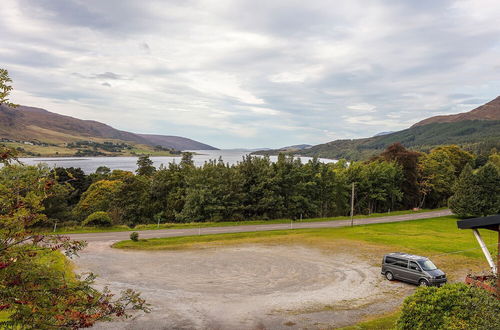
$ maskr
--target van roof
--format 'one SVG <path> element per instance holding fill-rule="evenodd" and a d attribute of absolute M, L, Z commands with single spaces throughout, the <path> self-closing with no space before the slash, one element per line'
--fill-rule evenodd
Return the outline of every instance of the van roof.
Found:
<path fill-rule="evenodd" d="M 428 258 L 426 257 L 415 255 L 399 252 L 394 252 L 386 255 L 386 256 L 390 256 L 403 258 L 413 260 L 428 260 Z"/>

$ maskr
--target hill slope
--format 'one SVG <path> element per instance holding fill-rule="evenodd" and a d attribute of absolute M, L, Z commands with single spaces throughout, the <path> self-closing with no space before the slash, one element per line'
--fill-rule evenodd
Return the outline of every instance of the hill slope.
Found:
<path fill-rule="evenodd" d="M 24 106 L 20 106 L 14 109 L 3 106 L 0 106 L 0 137 L 3 138 L 23 140 L 38 140 L 51 143 L 64 142 L 71 142 L 80 140 L 84 137 L 91 138 L 99 138 L 114 139 L 144 144 L 151 144 L 147 140 L 133 133 L 118 130 L 100 122 L 89 120 L 82 120 L 68 116 L 53 113 L 43 109 Z"/>
<path fill-rule="evenodd" d="M 470 121 L 444 123 L 434 123 L 426 125 L 414 127 L 390 134 L 368 138 L 351 140 L 338 140 L 327 143 L 314 146 L 309 149 L 297 153 L 304 156 L 339 159 L 344 158 L 350 160 L 358 160 L 367 159 L 381 152 L 389 145 L 396 142 L 400 142 L 406 147 L 417 150 L 423 151 L 439 145 L 450 144 L 455 144 L 474 149 L 481 143 L 500 144 L 500 121 L 490 121 L 476 120 Z"/>
<path fill-rule="evenodd" d="M 0 138 L 5 142 L 10 142 L 17 148 L 19 143 L 23 145 L 23 149 L 35 149 L 29 146 L 34 144 L 43 147 L 52 146 L 52 151 L 37 152 L 46 156 L 54 154 L 61 155 L 72 155 L 74 151 L 70 152 L 66 150 L 68 146 L 85 141 L 89 141 L 93 143 L 85 145 L 85 148 L 101 149 L 102 145 L 106 143 L 123 144 L 125 149 L 132 150 L 136 149 L 137 152 L 153 152 L 155 147 L 159 145 L 164 148 L 177 150 L 192 149 L 197 149 L 201 146 L 214 149 L 215 148 L 184 137 L 155 135 L 142 135 L 116 129 L 108 125 L 92 120 L 83 120 L 50 112 L 40 108 L 21 106 L 13 109 L 5 106 L 0 106 Z M 76 148 L 84 147 L 80 143 Z M 165 150 L 158 150 L 165 154 Z M 110 146 L 104 146 L 106 150 Z"/>
<path fill-rule="evenodd" d="M 219 150 L 212 146 L 195 141 L 187 138 L 175 136 L 156 135 L 150 134 L 136 134 L 139 136 L 144 138 L 154 145 L 159 145 L 163 147 L 167 147 L 172 148 L 178 150 Z"/>
<path fill-rule="evenodd" d="M 465 113 L 454 115 L 432 117 L 422 121 L 405 130 L 366 138 L 349 140 L 338 140 L 314 146 L 305 150 L 288 152 L 303 156 L 339 159 L 358 160 L 367 159 L 379 153 L 392 143 L 401 142 L 404 146 L 416 150 L 427 150 L 439 145 L 448 144 L 457 144 L 472 150 L 495 147 L 500 148 L 500 96 L 484 105 Z M 280 150 L 270 150 L 256 153 L 261 154 L 275 155 L 284 151 Z"/>
<path fill-rule="evenodd" d="M 468 112 L 452 115 L 447 115 L 431 117 L 421 121 L 413 125 L 412 127 L 421 126 L 433 123 L 457 122 L 469 120 L 500 120 L 500 96 L 493 100 L 483 105 Z"/>

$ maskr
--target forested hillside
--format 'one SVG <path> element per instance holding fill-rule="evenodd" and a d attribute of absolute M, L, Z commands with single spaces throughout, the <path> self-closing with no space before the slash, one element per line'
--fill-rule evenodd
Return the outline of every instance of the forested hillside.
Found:
<path fill-rule="evenodd" d="M 254 154 L 265 155 L 276 155 L 283 152 L 304 156 L 338 159 L 357 160 L 364 160 L 374 156 L 393 143 L 398 142 L 408 148 L 419 151 L 427 151 L 437 146 L 449 144 L 456 144 L 470 151 L 483 153 L 493 148 L 500 149 L 500 97 L 497 98 L 483 105 L 468 112 L 453 115 L 432 117 L 419 122 L 407 129 L 401 131 L 378 134 L 369 138 L 337 140 L 330 142 L 313 146 L 303 150 L 286 150 L 280 149 L 255 152 Z"/>
<path fill-rule="evenodd" d="M 440 145 L 451 144 L 456 144 L 461 146 L 468 150 L 475 152 L 480 152 L 484 149 L 490 149 L 495 147 L 500 150 L 500 121 L 493 121 L 476 120 L 472 121 L 466 121 L 446 123 L 434 123 L 422 126 L 416 126 L 397 132 L 385 135 L 362 139 L 348 140 L 338 140 L 331 142 L 314 146 L 310 148 L 297 153 L 304 156 L 315 156 L 325 158 L 356 160 L 367 159 L 379 153 L 389 145 L 396 142 L 400 142 L 406 147 L 419 151 L 425 151 Z"/>

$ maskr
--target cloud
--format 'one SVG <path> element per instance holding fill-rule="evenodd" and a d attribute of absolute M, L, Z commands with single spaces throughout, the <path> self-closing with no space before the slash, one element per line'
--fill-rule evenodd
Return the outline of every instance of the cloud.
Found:
<path fill-rule="evenodd" d="M 185 136 L 223 147 L 276 147 L 304 143 L 317 144 L 340 138 L 367 137 L 379 132 L 402 129 L 428 116 L 466 111 L 500 94 L 500 27 L 497 23 L 500 12 L 500 4 L 493 0 L 395 2 L 387 0 L 300 1 L 292 0 L 190 0 L 186 1 L 86 0 L 3 0 L 0 15 L 0 64 L 9 70 L 14 80 L 13 101 L 87 119 L 100 120 L 118 128 L 132 131 Z"/>

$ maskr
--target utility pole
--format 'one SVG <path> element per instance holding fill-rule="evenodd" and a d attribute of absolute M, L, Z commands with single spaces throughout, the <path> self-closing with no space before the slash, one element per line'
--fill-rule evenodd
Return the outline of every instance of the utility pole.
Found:
<path fill-rule="evenodd" d="M 350 212 L 351 218 L 351 227 L 353 226 L 353 222 L 354 206 L 354 198 L 355 188 L 355 184 L 353 181 L 352 185 L 351 202 L 351 214 Z"/>

